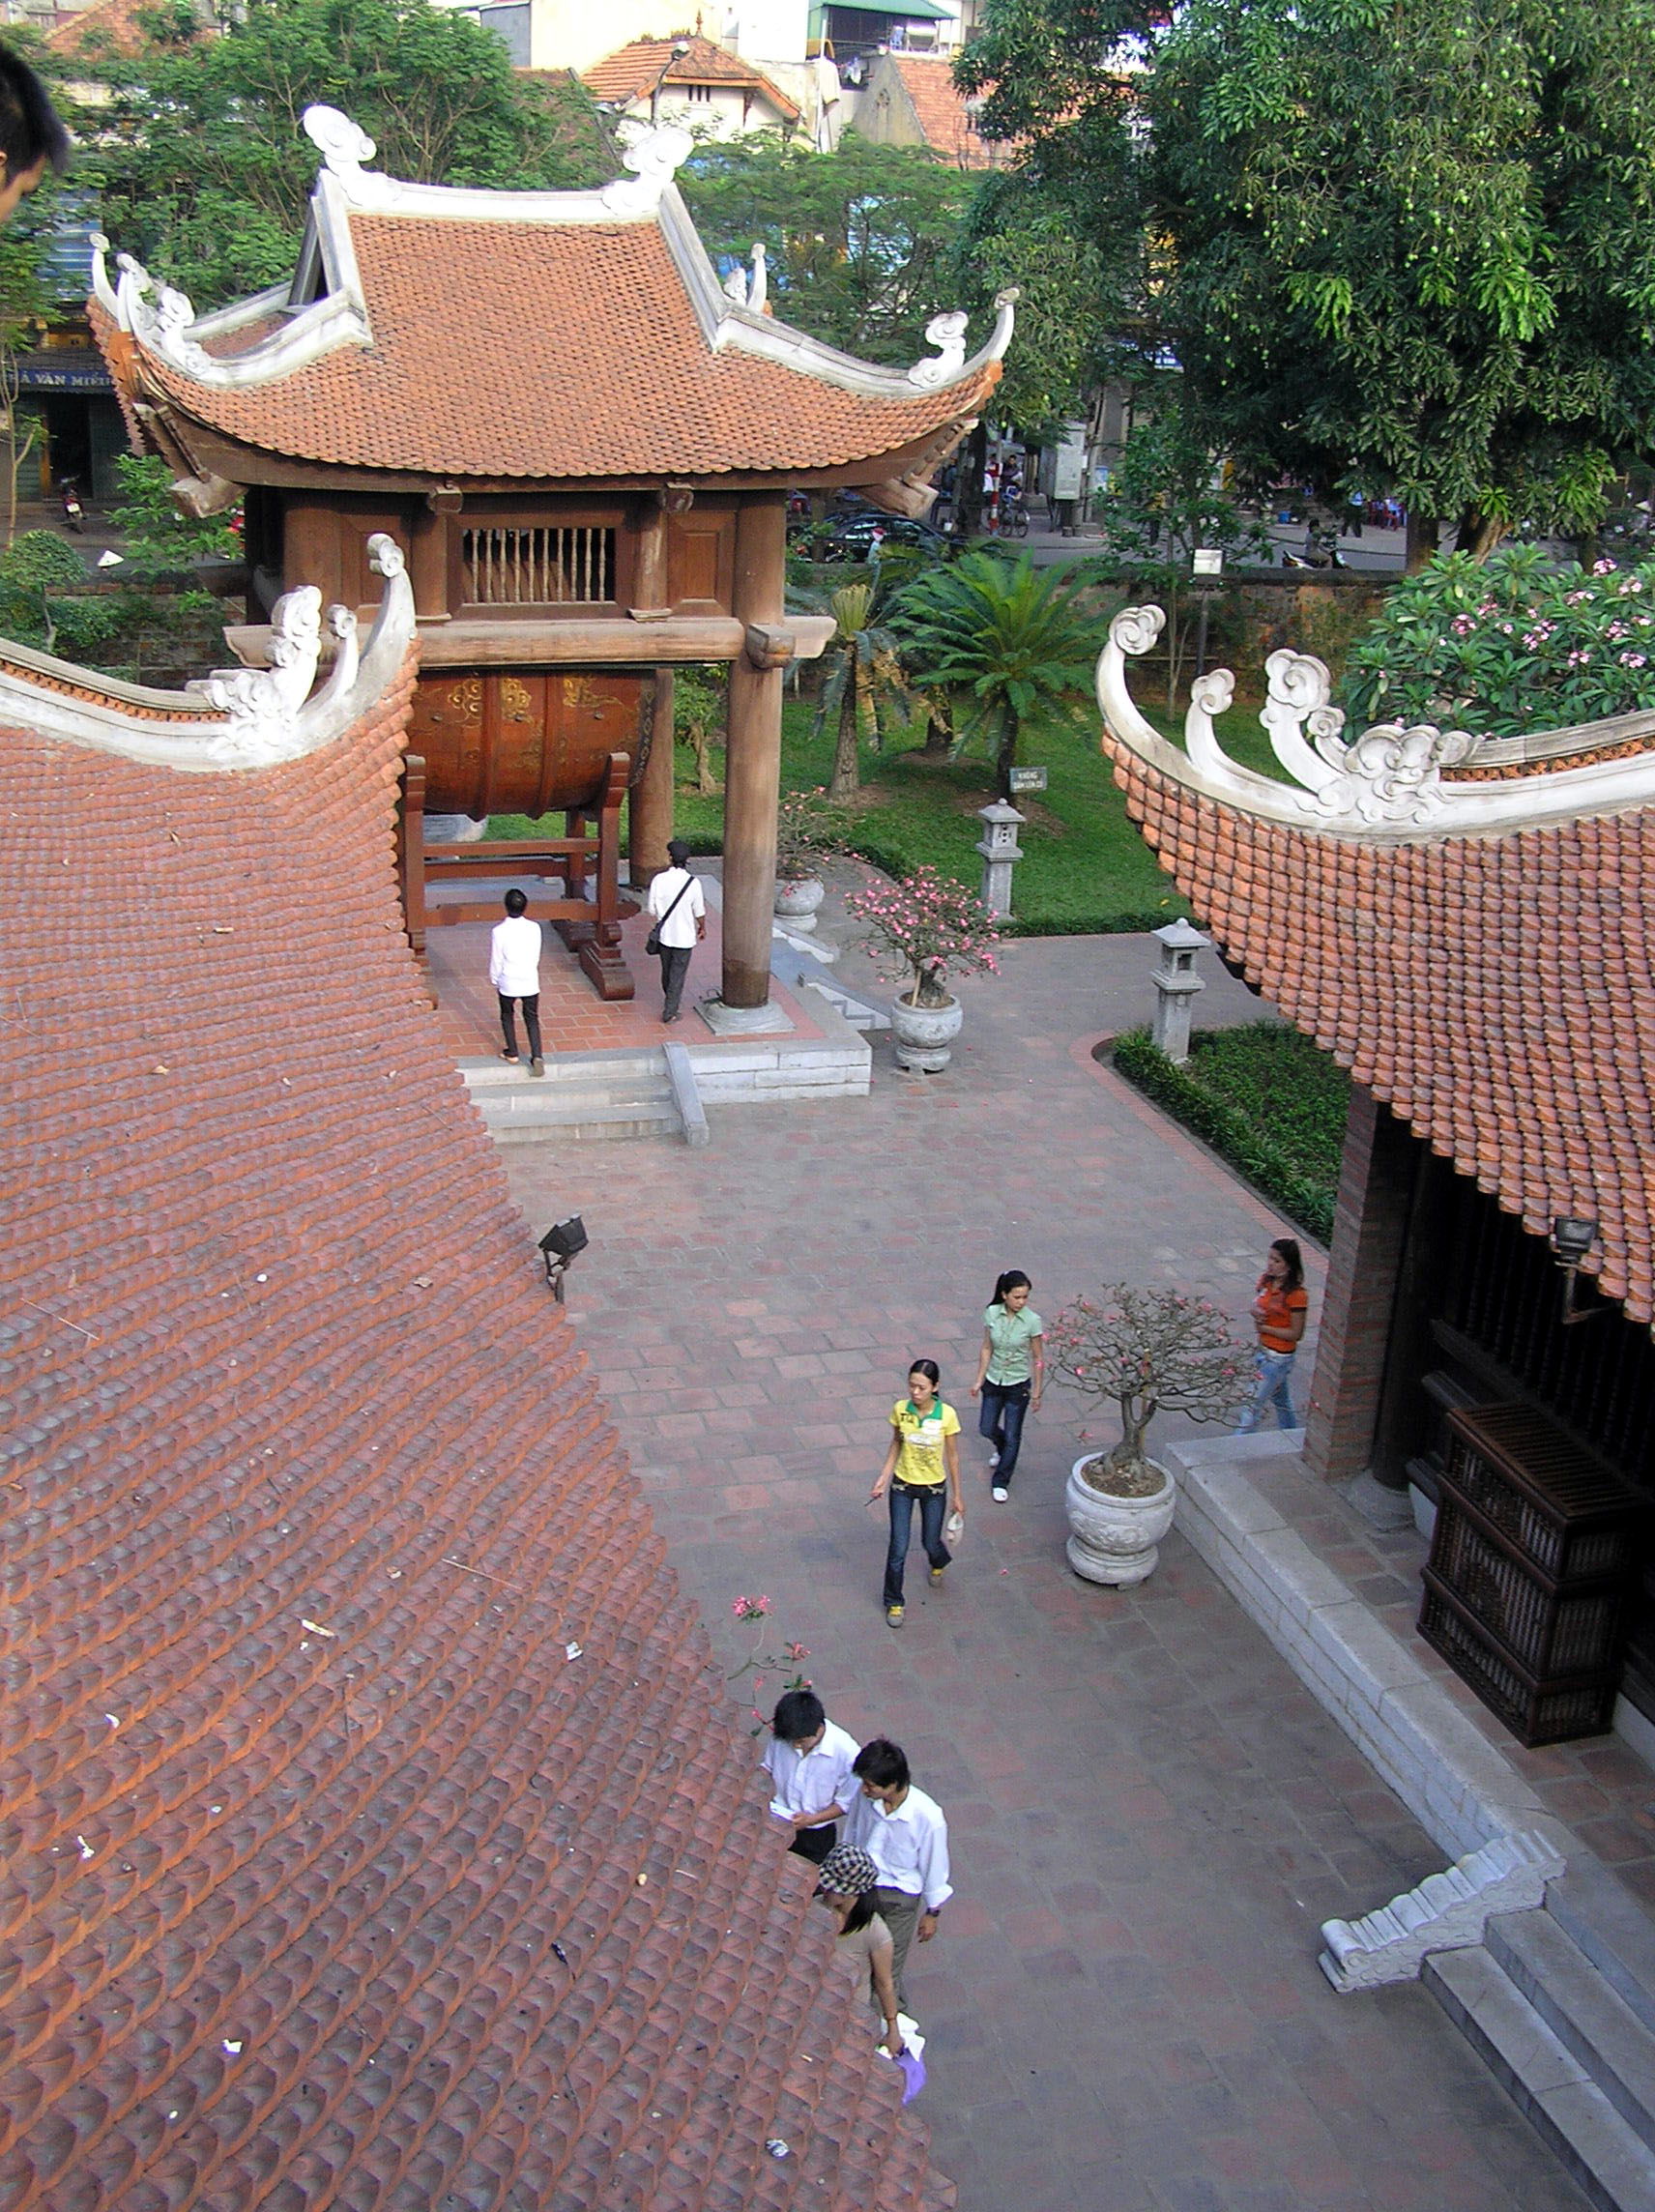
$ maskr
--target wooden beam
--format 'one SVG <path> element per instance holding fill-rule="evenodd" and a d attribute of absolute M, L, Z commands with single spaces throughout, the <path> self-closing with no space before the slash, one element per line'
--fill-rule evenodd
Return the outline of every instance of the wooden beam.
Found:
<path fill-rule="evenodd" d="M 420 624 L 421 668 L 425 672 L 446 667 L 495 667 L 510 665 L 566 665 L 593 669 L 738 660 L 746 651 L 748 626 L 734 617 L 676 617 L 659 623 L 634 623 L 624 618 L 575 618 L 565 621 L 501 620 Z M 831 617 L 781 616 L 778 608 L 773 626 L 793 634 L 795 659 L 818 658 L 837 627 Z M 223 634 L 231 651 L 245 666 L 268 666 L 269 626 L 227 626 Z M 361 619 L 370 622 L 376 610 L 371 606 L 357 610 Z M 324 633 L 323 658 L 331 657 L 332 639 Z"/>
<path fill-rule="evenodd" d="M 782 688 L 780 666 L 757 667 L 744 652 L 732 665 L 729 683 L 724 822 L 723 1001 L 731 1008 L 756 1008 L 769 1003 L 779 794 Z M 751 501 L 739 509 L 736 547 L 735 611 L 745 635 L 749 626 L 782 625 L 786 571 L 786 499 L 779 495 Z"/>

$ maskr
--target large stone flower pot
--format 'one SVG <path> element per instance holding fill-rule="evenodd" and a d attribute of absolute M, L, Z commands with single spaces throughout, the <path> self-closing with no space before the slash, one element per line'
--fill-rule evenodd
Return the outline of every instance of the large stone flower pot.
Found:
<path fill-rule="evenodd" d="M 957 999 L 949 999 L 944 1006 L 917 1006 L 902 996 L 892 1004 L 891 1014 L 894 1051 L 898 1066 L 911 1071 L 939 1072 L 949 1063 L 951 1041 L 958 1034 L 963 1023 L 963 1006 Z"/>
<path fill-rule="evenodd" d="M 1161 1488 L 1147 1497 L 1120 1498 L 1095 1489 L 1084 1479 L 1082 1470 L 1103 1455 L 1089 1451 L 1074 1463 L 1065 1490 L 1065 1508 L 1071 1531 L 1065 1550 L 1069 1565 L 1083 1579 L 1117 1587 L 1132 1587 L 1148 1578 L 1158 1562 L 1158 1544 L 1174 1524 L 1176 1490 L 1172 1472 L 1152 1460 L 1147 1463 L 1162 1478 Z"/>
<path fill-rule="evenodd" d="M 813 877 L 794 880 L 777 879 L 773 904 L 774 917 L 787 922 L 791 928 L 801 931 L 815 930 L 816 915 L 826 895 L 826 884 Z"/>

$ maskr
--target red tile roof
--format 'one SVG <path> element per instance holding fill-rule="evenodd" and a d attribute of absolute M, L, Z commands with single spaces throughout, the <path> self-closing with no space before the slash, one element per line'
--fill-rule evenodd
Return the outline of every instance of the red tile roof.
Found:
<path fill-rule="evenodd" d="M 781 363 L 709 345 L 660 230 L 653 221 L 604 224 L 451 220 L 354 213 L 349 219 L 374 342 L 344 346 L 279 379 L 239 389 L 216 389 L 146 353 L 137 373 L 189 417 L 263 451 L 334 464 L 482 478 L 555 479 L 803 471 L 857 461 L 894 451 L 976 412 L 1001 373 L 995 361 L 971 379 L 901 398 L 862 395 Z M 93 314 L 118 387 L 131 382 L 130 350 L 111 346 L 106 318 Z"/>
<path fill-rule="evenodd" d="M 757 93 L 789 122 L 797 121 L 800 113 L 798 103 L 745 59 L 698 34 L 682 33 L 676 38 L 634 40 L 583 73 L 582 80 L 595 99 L 612 106 L 624 106 L 652 92 L 656 85 L 708 85 Z M 682 42 L 688 44 L 688 54 L 673 59 L 674 44 Z"/>
<path fill-rule="evenodd" d="M 0 1716 L 0 1966 L 6 1985 L 0 2193 L 15 2207 L 492 2207 L 914 2211 L 951 2202 L 827 1951 L 797 1869 L 782 1858 L 693 1611 L 680 1595 L 569 1324 L 551 1303 L 489 1143 L 442 1052 L 396 915 L 392 807 L 412 668 L 344 740 L 296 764 L 247 774 L 170 772 L 17 729 L 0 731 L 0 903 L 10 1110 L 0 1130 L 0 1400 L 4 1406 L 7 1696 Z"/>
<path fill-rule="evenodd" d="M 1106 732 L 1104 743 L 1133 818 L 1204 923 L 1277 1006 L 1434 1147 L 1541 1235 L 1558 1213 L 1597 1217 L 1602 1231 L 1602 1288 L 1642 1323 L 1655 1317 L 1655 960 L 1647 921 L 1655 901 L 1655 810 L 1643 809 L 1504 834 L 1379 843 L 1271 824 L 1182 786 Z"/>
<path fill-rule="evenodd" d="M 898 80 L 925 144 L 960 169 L 989 168 L 1005 150 L 978 137 L 967 101 L 955 85 L 951 58 L 890 53 L 878 57 L 868 91 L 877 100 L 883 74 L 887 69 Z"/>
<path fill-rule="evenodd" d="M 44 37 L 44 46 L 59 54 L 74 54 L 105 48 L 125 54 L 132 54 L 146 44 L 146 34 L 139 19 L 147 10 L 147 0 L 96 0 L 96 4 L 62 17 Z"/>

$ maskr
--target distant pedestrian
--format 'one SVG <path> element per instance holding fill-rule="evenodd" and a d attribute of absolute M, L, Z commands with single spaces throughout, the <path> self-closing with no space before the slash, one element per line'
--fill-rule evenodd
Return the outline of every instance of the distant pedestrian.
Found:
<path fill-rule="evenodd" d="M 894 1944 L 889 1927 L 878 1909 L 876 1896 L 879 1875 L 873 1860 L 863 1849 L 840 1844 L 822 1862 L 815 1897 L 831 1911 L 837 1923 L 834 1957 L 865 1994 L 871 2008 L 884 2023 L 882 2046 L 892 2058 L 899 2057 L 903 2049 L 894 1978 Z"/>
<path fill-rule="evenodd" d="M 838 1822 L 845 1818 L 859 1791 L 851 1768 L 859 1747 L 850 1734 L 828 1719 L 821 1698 L 806 1688 L 786 1692 L 777 1702 L 762 1764 L 772 1782 L 771 1814 L 795 1829 L 789 1850 L 816 1864 L 824 1863 L 838 1842 Z"/>
<path fill-rule="evenodd" d="M 900 1627 L 904 1618 L 905 1562 L 911 1540 L 913 1510 L 916 1500 L 920 1509 L 922 1545 L 929 1561 L 931 1585 L 940 1586 L 952 1557 L 944 1539 L 944 1513 L 951 1502 L 952 1516 L 963 1526 L 958 1446 L 958 1413 L 939 1396 L 940 1370 L 934 1359 L 915 1360 L 909 1375 L 909 1397 L 895 1404 L 890 1416 L 891 1439 L 885 1461 L 867 1502 L 871 1505 L 889 1493 L 889 1542 L 885 1572 L 883 1600 L 888 1624 Z"/>
<path fill-rule="evenodd" d="M 515 1030 L 515 1009 L 520 1005 L 531 1057 L 531 1074 L 540 1078 L 544 1073 L 538 1014 L 539 997 L 539 963 L 542 947 L 541 925 L 526 917 L 527 896 L 520 888 L 512 888 L 503 897 L 507 918 L 493 927 L 489 975 L 498 998 L 504 1047 L 501 1057 L 511 1063 L 519 1061 Z"/>
<path fill-rule="evenodd" d="M 912 1783 L 908 1760 L 899 1746 L 884 1737 L 872 1739 L 858 1754 L 852 1769 L 861 1783 L 862 1799 L 851 1840 L 873 1860 L 879 1877 L 873 1896 L 893 1938 L 893 1975 L 899 2009 L 911 2013 L 903 1975 L 912 1941 L 927 1942 L 937 1934 L 942 1907 L 952 1894 L 946 1822 L 937 1802 Z"/>
<path fill-rule="evenodd" d="M 672 839 L 668 846 L 670 865 L 652 880 L 647 896 L 647 911 L 654 921 L 646 948 L 659 955 L 663 996 L 662 1022 L 670 1025 L 680 1018 L 682 995 L 694 946 L 706 936 L 706 904 L 701 885 L 688 869 L 689 849 L 682 839 Z"/>
<path fill-rule="evenodd" d="M 1256 1430 L 1266 1409 L 1273 1405 L 1281 1430 L 1294 1430 L 1300 1425 L 1292 1401 L 1291 1381 L 1298 1345 L 1304 1333 L 1308 1313 L 1308 1295 L 1303 1286 L 1303 1264 L 1297 1240 L 1285 1237 L 1272 1241 L 1251 1311 L 1257 1335 L 1256 1381 L 1253 1394 L 1234 1433 L 1245 1434 Z"/>
<path fill-rule="evenodd" d="M 1045 1371 L 1042 1320 L 1031 1305 L 1031 1287 L 1029 1275 L 1014 1268 L 999 1275 L 992 1301 L 983 1314 L 984 1329 L 976 1379 L 970 1394 L 981 1397 L 978 1431 L 991 1444 L 992 1496 L 996 1501 L 1005 1502 L 1019 1456 L 1025 1418 L 1039 1408 L 1043 1393 Z"/>

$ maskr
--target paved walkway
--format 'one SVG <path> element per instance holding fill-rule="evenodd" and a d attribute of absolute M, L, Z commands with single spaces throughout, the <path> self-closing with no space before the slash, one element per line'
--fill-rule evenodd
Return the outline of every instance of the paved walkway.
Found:
<path fill-rule="evenodd" d="M 769 1594 L 780 1633 L 809 1645 L 808 1671 L 847 1727 L 895 1733 L 952 1818 L 959 1899 L 911 1970 L 915 2006 L 932 2038 L 926 2105 L 940 2166 L 958 2179 L 963 2212 L 1561 2212 L 1582 2200 L 1421 1989 L 1338 1999 L 1314 1965 L 1321 1919 L 1369 1908 L 1440 1863 L 1439 1855 L 1189 1550 L 1170 1539 L 1159 1574 L 1136 1594 L 1085 1586 L 1063 1565 L 1060 1484 L 1075 1451 L 1076 1410 L 1056 1392 L 1031 1429 L 1011 1505 L 988 1501 L 983 1446 L 968 1441 L 968 1528 L 956 1568 L 939 1594 L 911 1578 L 909 1624 L 892 1633 L 878 1610 L 881 1529 L 863 1502 L 910 1356 L 936 1353 L 950 1396 L 964 1395 L 982 1306 L 999 1266 L 1028 1266 L 1043 1312 L 1117 1275 L 1198 1288 L 1241 1315 L 1274 1220 L 1232 1179 L 1091 1062 L 1079 1040 L 1144 1015 L 1145 941 L 1069 940 L 1009 946 L 1002 981 L 967 985 L 968 1025 L 953 1069 L 940 1078 L 902 1078 L 877 1044 L 874 1096 L 803 1108 L 714 1108 L 709 1150 L 639 1143 L 508 1154 L 515 1193 L 533 1225 L 577 1207 L 594 1238 L 571 1279 L 570 1302 L 678 1566 L 732 1667 L 741 1653 L 728 1608 L 738 1592 Z M 1204 1018 L 1254 1010 L 1228 981 L 1202 1003 Z"/>

